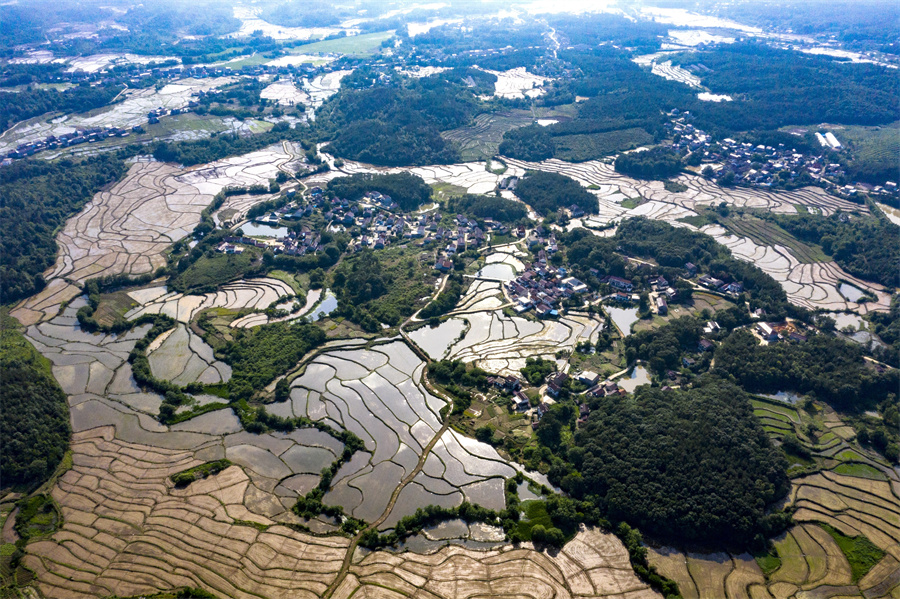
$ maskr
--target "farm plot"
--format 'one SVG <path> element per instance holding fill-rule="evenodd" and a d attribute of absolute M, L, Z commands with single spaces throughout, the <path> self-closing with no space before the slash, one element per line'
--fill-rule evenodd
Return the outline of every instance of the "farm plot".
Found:
<path fill-rule="evenodd" d="M 791 250 L 781 245 L 764 246 L 755 244 L 751 239 L 730 234 L 719 225 L 708 225 L 699 229 L 730 249 L 736 258 L 753 263 L 781 284 L 791 302 L 808 308 L 843 311 L 854 311 L 863 314 L 873 311 L 887 311 L 890 305 L 890 295 L 882 286 L 855 278 L 833 262 L 823 262 L 803 263 L 797 259 Z M 873 295 L 877 301 L 864 303 L 849 302 L 838 290 L 842 282 L 847 282 Z"/>
<path fill-rule="evenodd" d="M 692 211 L 698 206 L 715 206 L 723 202 L 735 207 L 758 208 L 786 214 L 796 214 L 796 205 L 811 207 L 825 215 L 830 215 L 839 210 L 846 212 L 868 212 L 868 208 L 830 195 L 820 188 L 809 187 L 791 191 L 766 191 L 749 188 L 723 188 L 698 176 L 683 174 L 674 179 L 688 188 L 685 192 L 672 192 L 665 189 L 663 182 L 637 180 L 617 173 L 612 165 L 597 161 L 574 164 L 552 159 L 537 163 L 504 158 L 509 166 L 524 170 L 541 170 L 560 173 L 577 180 L 585 186 L 596 185 L 602 189 L 594 195 L 620 194 L 677 205 Z"/>
<path fill-rule="evenodd" d="M 534 120 L 532 113 L 526 110 L 508 110 L 503 112 L 481 114 L 476 117 L 473 124 L 443 132 L 441 136 L 454 142 L 459 146 L 464 160 L 482 160 L 496 155 L 505 132 L 532 124 Z"/>
<path fill-rule="evenodd" d="M 271 278 L 262 278 L 234 282 L 222 286 L 217 292 L 200 295 L 187 295 L 179 293 L 168 292 L 166 287 L 155 287 L 129 292 L 130 296 L 142 305 L 126 313 L 126 319 L 134 319 L 146 314 L 163 314 L 185 324 L 189 323 L 200 311 L 211 308 L 221 308 L 235 311 L 245 309 L 262 310 L 283 297 L 293 294 L 293 289 L 283 281 Z"/>
<path fill-rule="evenodd" d="M 425 365 L 403 342 L 392 342 L 367 349 L 337 350 L 325 353 L 314 359 L 291 385 L 290 402 L 268 408 L 282 415 L 310 417 L 353 432 L 364 441 L 368 454 L 359 453 L 338 471 L 324 501 L 331 505 L 339 505 L 355 517 L 372 522 L 386 511 L 392 494 L 402 479 L 412 474 L 424 449 L 437 434 L 441 435 L 425 462 L 424 467 L 398 497 L 383 527 L 388 528 L 401 518 L 434 501 L 451 506 L 457 505 L 465 499 L 495 509 L 503 509 L 503 481 L 516 473 L 490 446 L 461 436 L 451 430 L 443 430 L 439 412 L 446 402 L 426 392 L 419 382 Z"/>
<path fill-rule="evenodd" d="M 478 597 L 554 597 L 561 599 L 580 597 L 627 597 L 631 599 L 649 599 L 660 597 L 636 578 L 631 569 L 627 554 L 615 538 L 591 528 L 581 532 L 557 554 L 537 553 L 526 544 L 517 549 L 509 546 L 489 551 L 478 551 L 450 545 L 428 555 L 406 552 L 395 554 L 384 552 L 370 553 L 351 566 L 350 573 L 332 597 L 336 599 L 347 599 L 352 596 L 453 598 Z"/>
<path fill-rule="evenodd" d="M 166 85 L 158 91 L 154 88 L 129 90 L 124 91 L 124 100 L 87 113 L 63 116 L 47 122 L 46 117 L 39 117 L 21 122 L 0 135 L 0 154 L 5 154 L 20 144 L 36 141 L 51 135 L 57 136 L 75 132 L 78 128 L 109 127 L 131 128 L 136 125 L 144 125 L 147 121 L 147 113 L 159 107 L 170 109 L 186 107 L 191 98 L 191 94 L 200 91 L 207 91 L 231 82 L 234 78 L 224 77 L 220 78 L 196 79 L 190 78 Z"/>
<path fill-rule="evenodd" d="M 429 184 L 443 183 L 465 189 L 467 193 L 480 194 L 488 193 L 494 190 L 502 178 L 514 175 L 522 176 L 525 170 L 517 168 L 510 168 L 502 175 L 495 174 L 487 171 L 482 163 L 472 162 L 450 165 L 444 165 L 404 168 L 393 168 L 375 167 L 361 163 L 350 161 L 346 161 L 342 167 L 334 167 L 329 172 L 312 176 L 307 179 L 308 184 L 324 184 L 336 177 L 361 173 L 393 173 L 408 172 L 421 177 Z M 333 165 L 333 157 L 327 154 L 322 155 Z"/>
<path fill-rule="evenodd" d="M 318 108 L 327 99 L 339 91 L 341 79 L 353 71 L 349 70 L 340 70 L 320 75 L 312 79 L 303 79 L 303 88 L 308 94 L 311 108 Z"/>
<path fill-rule="evenodd" d="M 431 357 L 437 359 L 442 357 L 470 362 L 488 371 L 503 374 L 517 374 L 525 365 L 526 358 L 540 356 L 554 361 L 557 352 L 563 349 L 572 350 L 581 339 L 595 341 L 602 325 L 600 321 L 592 317 L 572 313 L 559 319 L 537 322 L 519 317 L 510 317 L 496 308 L 506 302 L 499 298 L 501 291 L 498 283 L 477 280 L 470 287 L 454 311 L 450 313 L 453 317 L 436 329 L 421 329 L 412 335 L 413 340 L 427 338 L 429 342 L 425 347 Z M 431 344 L 432 335 L 438 340 Z M 467 329 L 463 324 L 463 320 L 468 323 Z"/>
<path fill-rule="evenodd" d="M 359 33 L 359 28 L 311 27 L 291 27 L 272 24 L 260 18 L 261 8 L 241 6 L 234 6 L 234 17 L 242 21 L 239 31 L 228 34 L 228 37 L 239 38 L 248 38 L 258 31 L 265 37 L 270 37 L 275 40 L 306 40 L 317 39 L 335 35 L 342 32 L 348 35 L 354 35 Z"/>
<path fill-rule="evenodd" d="M 669 52 L 662 52 L 653 54 L 644 55 L 633 58 L 634 62 L 643 67 L 650 67 L 652 74 L 662 77 L 666 79 L 682 83 L 690 87 L 698 88 L 702 87 L 700 79 L 688 71 L 678 66 L 673 66 L 670 60 L 663 60 Z"/>
<path fill-rule="evenodd" d="M 795 205 L 811 206 L 824 214 L 831 214 L 838 210 L 866 212 L 867 208 L 828 195 L 816 188 L 806 188 L 791 192 L 766 192 L 750 189 L 723 189 L 699 177 L 681 175 L 677 180 L 689 188 L 683 192 L 671 192 L 665 189 L 662 182 L 634 180 L 616 173 L 610 165 L 599 163 L 570 164 L 556 160 L 534 163 L 505 159 L 511 167 L 559 172 L 578 180 L 585 186 L 596 185 L 601 216 L 585 219 L 585 225 L 606 224 L 618 219 L 641 215 L 669 222 L 677 226 L 689 226 L 677 220 L 695 214 L 694 208 L 724 202 L 741 207 L 763 208 L 773 212 L 796 213 Z M 819 256 L 809 248 L 792 243 L 793 249 L 777 244 L 762 246 L 755 243 L 749 238 L 732 235 L 720 226 L 708 225 L 700 229 L 731 249 L 735 257 L 755 264 L 780 283 L 793 303 L 813 309 L 846 310 L 862 313 L 888 310 L 891 296 L 880 286 L 857 279 L 832 262 L 818 262 Z M 847 282 L 872 294 L 877 301 L 859 304 L 847 300 L 837 291 L 841 282 Z M 630 210 L 620 204 L 627 198 L 636 196 L 649 200 Z M 778 232 L 761 230 L 757 227 L 752 233 L 774 239 Z M 808 262 L 804 263 L 792 251 L 797 251 Z"/>
<path fill-rule="evenodd" d="M 78 294 L 73 285 L 90 278 L 124 273 L 134 275 L 150 272 L 165 264 L 164 253 L 172 243 L 188 235 L 198 222 L 202 211 L 222 188 L 231 185 L 247 185 L 264 182 L 276 174 L 278 164 L 289 159 L 288 155 L 274 151 L 261 151 L 216 162 L 194 169 L 181 170 L 169 164 L 157 163 L 138 163 L 132 166 L 125 178 L 108 191 L 99 192 L 79 214 L 69 220 L 57 237 L 60 250 L 56 263 L 44 276 L 51 283 L 45 290 L 20 304 L 12 313 L 23 325 L 37 322 L 53 315 L 50 309 L 58 297 L 70 299 Z"/>
<path fill-rule="evenodd" d="M 265 99 L 272 100 L 281 105 L 286 106 L 293 106 L 296 104 L 308 103 L 310 99 L 309 93 L 302 89 L 297 87 L 292 81 L 278 81 L 272 83 L 260 92 L 260 97 Z"/>
<path fill-rule="evenodd" d="M 172 381 L 181 386 L 197 381 L 207 384 L 214 384 L 226 382 L 231 378 L 231 367 L 213 358 L 213 349 L 191 330 L 183 324 L 179 324 L 176 328 L 171 330 L 157 347 L 151 345 L 148 358 L 153 374 L 159 379 Z"/>

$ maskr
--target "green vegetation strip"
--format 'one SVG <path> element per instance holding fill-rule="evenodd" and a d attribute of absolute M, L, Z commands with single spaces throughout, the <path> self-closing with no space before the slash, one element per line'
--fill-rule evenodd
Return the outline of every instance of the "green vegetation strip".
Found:
<path fill-rule="evenodd" d="M 829 525 L 822 523 L 821 525 L 834 539 L 846 557 L 850 565 L 852 576 L 852 582 L 855 584 L 873 568 L 886 554 L 864 536 L 849 537 Z"/>
<path fill-rule="evenodd" d="M 184 487 L 197 480 L 200 480 L 219 473 L 232 465 L 231 461 L 227 459 L 214 460 L 185 470 L 171 475 L 170 478 L 177 488 Z"/>

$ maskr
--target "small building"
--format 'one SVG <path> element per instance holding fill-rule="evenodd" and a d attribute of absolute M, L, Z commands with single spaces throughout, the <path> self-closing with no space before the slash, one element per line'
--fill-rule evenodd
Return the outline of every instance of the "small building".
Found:
<path fill-rule="evenodd" d="M 668 308 L 666 300 L 663 295 L 656 296 L 656 303 L 657 311 L 659 315 L 664 316 L 668 314 Z"/>

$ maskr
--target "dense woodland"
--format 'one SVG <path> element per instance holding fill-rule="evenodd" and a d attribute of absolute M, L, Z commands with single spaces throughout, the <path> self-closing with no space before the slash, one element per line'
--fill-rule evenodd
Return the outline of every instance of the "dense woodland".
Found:
<path fill-rule="evenodd" d="M 706 102 L 709 106 L 698 114 L 698 119 L 714 122 L 721 128 L 732 128 L 738 130 L 773 129 L 786 125 L 829 123 L 868 125 L 886 124 L 900 119 L 900 106 L 897 102 L 896 78 L 887 75 L 886 67 L 837 61 L 831 58 L 772 48 L 762 43 L 738 43 L 719 46 L 714 50 L 675 56 L 672 63 L 688 66 L 700 63 L 709 70 L 702 70 L 701 81 L 714 92 L 730 94 L 742 101 L 719 103 Z"/>
<path fill-rule="evenodd" d="M 44 287 L 43 272 L 56 261 L 57 246 L 53 236 L 62 225 L 103 187 L 121 178 L 127 170 L 125 164 L 108 153 L 78 160 L 67 158 L 54 162 L 36 160 L 20 161 L 0 169 L 0 260 L 0 302 L 7 303 L 32 295 Z"/>
<path fill-rule="evenodd" d="M 455 128 L 468 123 L 477 114 L 478 104 L 472 92 L 460 79 L 453 81 L 443 74 L 417 79 L 404 78 L 400 75 L 392 75 L 390 79 L 373 75 L 370 71 L 364 69 L 346 77 L 342 84 L 343 91 L 329 99 L 317 112 L 316 128 L 324 139 L 331 139 L 330 150 L 340 157 L 386 166 L 441 164 L 459 161 L 459 153 L 453 144 L 440 136 L 440 131 Z"/>
<path fill-rule="evenodd" d="M 658 147 L 644 151 L 620 154 L 616 159 L 614 165 L 617 172 L 639 179 L 664 180 L 676 175 L 682 171 L 684 165 L 679 155 L 669 148 Z"/>
<path fill-rule="evenodd" d="M 91 86 L 84 84 L 63 91 L 30 87 L 14 93 L 8 92 L 0 92 L 0 130 L 4 131 L 17 122 L 51 112 L 84 112 L 106 105 L 124 88 L 120 84 Z"/>
<path fill-rule="evenodd" d="M 331 180 L 328 185 L 328 190 L 333 193 L 336 197 L 353 201 L 361 199 L 366 192 L 375 191 L 389 196 L 404 211 L 412 211 L 431 201 L 432 190 L 421 177 L 404 172 L 393 174 L 378 174 L 360 173 L 345 177 L 339 177 Z"/>
<path fill-rule="evenodd" d="M 880 283 L 889 287 L 900 287 L 900 232 L 895 225 L 886 219 L 849 217 L 843 214 L 835 214 L 829 217 L 807 214 L 794 216 L 776 215 L 767 215 L 784 229 L 799 239 L 819 246 L 848 272 L 863 279 Z"/>
<path fill-rule="evenodd" d="M 377 252 L 367 249 L 343 260 L 333 273 L 331 279 L 331 288 L 339 298 L 339 307 L 332 315 L 346 317 L 360 325 L 367 333 L 381 330 L 380 323 L 396 326 L 415 311 L 421 304 L 419 300 L 430 295 L 433 289 L 430 284 L 431 264 L 424 264 L 404 250 L 394 248 Z"/>
<path fill-rule="evenodd" d="M 18 329 L 18 323 L 4 312 L 0 316 L 0 371 L 3 375 L 0 390 L 0 476 L 5 487 L 14 484 L 32 488 L 43 482 L 57 467 L 68 448 L 70 433 L 69 414 L 66 396 L 52 375 L 50 362 L 39 354 Z"/>
<path fill-rule="evenodd" d="M 246 399 L 294 366 L 308 352 L 325 341 L 325 333 L 317 326 L 306 324 L 274 323 L 250 329 L 234 329 L 233 338 L 221 351 L 225 362 L 233 368 L 233 374 L 228 384 L 232 399 Z"/>
<path fill-rule="evenodd" d="M 576 447 L 569 451 L 569 459 L 579 472 L 565 483 L 577 497 L 586 497 L 607 513 L 610 520 L 622 520 L 654 533 L 655 538 L 702 543 L 722 547 L 743 545 L 767 537 L 790 521 L 781 514 L 767 515 L 766 510 L 785 495 L 790 487 L 785 473 L 786 463 L 753 415 L 747 394 L 732 384 L 709 377 L 693 388 L 666 390 L 642 386 L 630 398 L 610 397 L 594 400 L 586 427 L 575 435 Z"/>
<path fill-rule="evenodd" d="M 522 160 L 531 161 L 541 161 L 555 156 L 556 145 L 547 128 L 539 125 L 534 124 L 529 126 L 513 129 L 504 133 L 502 142 L 499 146 L 499 154 Z"/>
<path fill-rule="evenodd" d="M 503 198 L 480 195 L 466 194 L 461 196 L 452 197 L 447 204 L 447 209 L 452 213 L 458 213 L 481 219 L 490 218 L 497 221 L 511 224 L 527 217 L 527 210 L 523 203 Z"/>
<path fill-rule="evenodd" d="M 839 410 L 862 411 L 873 408 L 900 387 L 897 369 L 891 369 L 881 373 L 864 360 L 864 352 L 860 346 L 829 335 L 814 335 L 805 343 L 781 343 L 763 346 L 750 332 L 738 330 L 733 333 L 717 347 L 715 354 L 715 370 L 731 376 L 746 389 L 753 392 L 770 393 L 793 391 L 800 393 L 814 393 L 816 397 L 829 403 Z"/>
<path fill-rule="evenodd" d="M 578 182 L 564 175 L 543 171 L 529 172 L 526 177 L 519 182 L 516 189 L 516 194 L 539 214 L 545 216 L 556 211 L 561 208 L 576 206 L 586 213 L 595 214 L 599 211 L 596 197 L 583 188 Z"/>

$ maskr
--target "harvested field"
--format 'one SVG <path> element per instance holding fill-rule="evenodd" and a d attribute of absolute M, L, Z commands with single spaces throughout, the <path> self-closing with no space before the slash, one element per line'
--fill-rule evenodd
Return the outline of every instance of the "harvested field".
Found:
<path fill-rule="evenodd" d="M 63 116 L 48 122 L 46 115 L 21 122 L 4 132 L 0 136 L 0 154 L 4 155 L 18 145 L 40 140 L 51 135 L 58 136 L 74 132 L 79 128 L 108 127 L 120 127 L 128 129 L 136 125 L 145 125 L 147 121 L 147 113 L 159 107 L 170 109 L 187 107 L 193 92 L 208 91 L 235 81 L 230 77 L 200 79 L 187 78 L 164 86 L 158 91 L 152 87 L 144 89 L 129 89 L 124 92 L 124 101 L 100 108 L 87 113 Z"/>
<path fill-rule="evenodd" d="M 239 421 L 227 410 L 214 411 L 168 429 L 145 414 L 158 408 L 159 396 L 141 394 L 132 381 L 127 356 L 147 327 L 120 336 L 83 334 L 74 324 L 74 314 L 84 300 L 75 301 L 55 319 L 29 327 L 26 334 L 50 361 L 72 404 L 74 467 L 59 480 L 52 492 L 64 515 L 64 527 L 52 536 L 29 545 L 25 564 L 36 572 L 38 589 L 47 597 L 128 596 L 153 593 L 179 586 L 199 587 L 227 597 L 319 597 L 331 583 L 344 560 L 349 541 L 342 536 L 317 537 L 283 526 L 300 521 L 288 509 L 318 482 L 318 473 L 341 453 L 342 445 L 326 434 L 311 429 L 260 435 L 239 431 Z M 404 343 L 396 341 L 367 349 L 333 346 L 294 380 L 290 401 L 268 408 L 319 417 L 363 435 L 370 453 L 359 453 L 337 474 L 330 500 L 344 488 L 359 494 L 358 504 L 344 504 L 352 513 L 370 518 L 383 512 L 400 476 L 412 471 L 425 444 L 441 430 L 439 410 L 445 403 L 419 387 L 424 365 Z M 352 564 L 344 584 L 365 586 L 364 594 L 384 583 L 410 596 L 464 597 L 470 588 L 531 597 L 535 588 L 563 597 L 602 596 L 657 597 L 632 573 L 624 547 L 612 536 L 585 530 L 554 558 L 525 547 L 478 551 L 448 546 L 431 555 L 371 553 Z M 429 503 L 457 504 L 464 498 L 495 509 L 502 508 L 504 478 L 515 473 L 489 446 L 448 431 L 441 435 L 419 474 L 404 490 L 429 492 L 399 497 L 384 525 Z M 237 288 L 197 297 L 169 295 L 160 287 L 131 292 L 147 308 L 188 320 L 201 302 L 250 302 L 251 296 L 239 298 Z M 237 465 L 179 490 L 167 479 L 170 475 L 225 456 Z M 159 352 L 182 328 L 155 342 Z"/>
<path fill-rule="evenodd" d="M 882 480 L 846 475 L 827 470 L 794 479 L 789 503 L 796 508 L 793 528 L 774 541 L 781 565 L 766 578 L 750 556 L 732 556 L 732 569 L 726 574 L 724 594 L 719 586 L 719 570 L 708 563 L 710 559 L 717 565 L 724 563 L 720 555 L 687 555 L 669 547 L 649 552 L 650 562 L 680 584 L 685 597 L 721 596 L 730 599 L 749 597 L 794 597 L 798 599 L 863 595 L 868 598 L 894 596 L 900 588 L 900 481 L 894 470 L 867 455 L 865 451 L 853 445 L 853 459 L 868 460 L 865 464 L 850 462 L 840 463 L 865 465 L 872 471 L 881 474 Z M 827 524 L 848 537 L 864 536 L 886 555 L 855 584 L 850 562 L 832 535 L 819 524 Z M 776 402 L 754 401 L 756 414 L 764 412 L 772 416 L 772 421 L 799 426 L 801 413 L 790 405 L 779 406 Z M 849 443 L 840 440 L 838 445 L 828 450 L 831 454 L 851 454 Z M 835 426 L 843 424 L 833 412 L 828 412 L 828 421 Z M 808 445 L 815 455 L 823 455 L 822 445 Z"/>
<path fill-rule="evenodd" d="M 277 173 L 277 164 L 290 158 L 279 152 L 261 151 L 185 170 L 163 163 L 138 163 L 132 166 L 125 178 L 109 190 L 98 193 L 79 214 L 69 220 L 57 237 L 60 250 L 55 266 L 44 275 L 50 283 L 45 290 L 20 304 L 12 313 L 23 325 L 38 322 L 54 315 L 49 309 L 58 297 L 75 297 L 74 285 L 90 278 L 124 273 L 134 275 L 144 274 L 165 265 L 164 253 L 172 243 L 188 235 L 199 221 L 201 212 L 223 187 L 233 185 L 247 185 L 264 182 Z"/>

